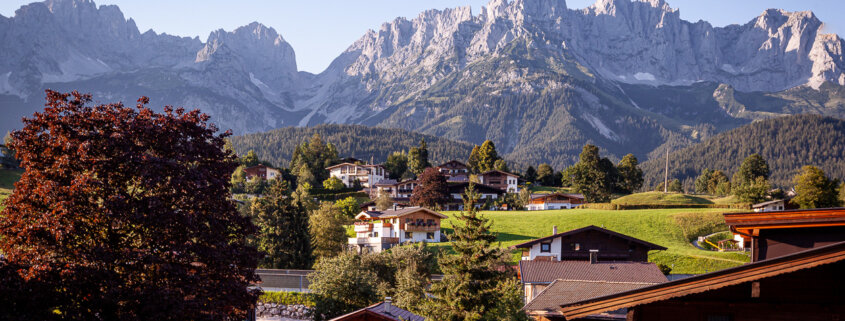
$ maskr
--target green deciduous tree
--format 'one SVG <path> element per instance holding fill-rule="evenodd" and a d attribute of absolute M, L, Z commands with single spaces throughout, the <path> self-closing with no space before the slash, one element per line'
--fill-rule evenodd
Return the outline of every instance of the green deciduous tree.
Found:
<path fill-rule="evenodd" d="M 408 155 L 403 152 L 395 152 L 388 156 L 383 166 L 389 174 L 389 178 L 397 180 L 401 179 L 404 174 L 408 171 Z"/>
<path fill-rule="evenodd" d="M 497 159 L 494 164 L 493 169 L 505 172 L 510 172 L 510 170 L 508 166 L 506 161 L 502 159 Z"/>
<path fill-rule="evenodd" d="M 337 206 L 330 202 L 322 202 L 318 208 L 310 213 L 309 218 L 309 230 L 311 241 L 311 246 L 313 255 L 318 262 L 321 259 L 333 257 L 340 253 L 345 249 L 347 242 L 346 231 L 344 227 L 348 220 Z"/>
<path fill-rule="evenodd" d="M 733 185 L 738 186 L 755 183 L 758 177 L 763 177 L 766 181 L 769 177 L 770 173 L 768 164 L 764 158 L 756 153 L 747 157 L 741 164 L 739 169 L 733 178 Z"/>
<path fill-rule="evenodd" d="M 568 177 L 564 179 L 570 182 L 575 190 L 585 195 L 586 202 L 606 202 L 609 200 L 611 191 L 615 183 L 613 173 L 609 173 L 608 170 L 614 169 L 611 162 L 608 169 L 609 160 L 603 161 L 599 156 L 599 151 L 598 147 L 589 144 L 584 146 L 578 162 L 573 166 L 571 170 L 567 170 Z"/>
<path fill-rule="evenodd" d="M 545 186 L 552 186 L 556 185 L 554 181 L 554 170 L 549 164 L 543 163 L 538 166 L 537 173 L 536 182 Z"/>
<path fill-rule="evenodd" d="M 753 182 L 747 182 L 744 184 L 733 188 L 732 191 L 739 201 L 751 203 L 759 203 L 765 201 L 771 188 L 771 186 L 763 176 L 757 176 Z"/>
<path fill-rule="evenodd" d="M 381 211 L 382 210 L 386 210 L 392 208 L 394 204 L 394 200 L 391 198 L 389 194 L 385 193 L 381 193 L 376 199 L 375 201 L 376 209 Z"/>
<path fill-rule="evenodd" d="M 307 182 L 313 186 L 322 182 L 329 177 L 329 172 L 324 169 L 338 162 L 338 153 L 334 146 L 330 143 L 324 143 L 320 135 L 315 133 L 308 142 L 304 142 L 295 148 L 290 164 L 290 172 L 298 177 L 297 183 Z"/>
<path fill-rule="evenodd" d="M 695 192 L 698 194 L 712 194 L 712 191 L 708 187 L 711 177 L 713 172 L 706 167 L 696 179 L 694 183 Z"/>
<path fill-rule="evenodd" d="M 335 191 L 342 190 L 345 186 L 341 180 L 339 178 L 335 177 L 330 177 L 325 180 L 324 180 L 322 184 L 324 189 L 331 191 Z"/>
<path fill-rule="evenodd" d="M 617 166 L 617 170 L 619 174 L 619 181 L 618 186 L 621 191 L 628 193 L 632 193 L 640 189 L 643 183 L 643 175 L 642 171 L 638 166 L 638 159 L 632 154 L 627 154 L 622 159 Z"/>
<path fill-rule="evenodd" d="M 837 207 L 843 205 L 839 198 L 839 179 L 829 179 L 822 170 L 814 166 L 804 166 L 801 171 L 794 179 L 796 196 L 791 201 L 797 204 L 802 208 L 818 208 Z"/>
<path fill-rule="evenodd" d="M 336 202 L 335 201 L 335 206 L 339 209 L 343 217 L 350 219 L 354 218 L 360 211 L 360 202 L 354 197 L 350 196 Z"/>
<path fill-rule="evenodd" d="M 729 195 L 732 191 L 732 185 L 727 176 L 723 171 L 719 170 L 714 170 L 710 175 L 707 187 L 709 194 L 721 196 Z"/>
<path fill-rule="evenodd" d="M 410 201 L 412 205 L 425 207 L 433 209 L 437 209 L 451 200 L 448 191 L 448 187 L 446 177 L 435 168 L 428 168 L 419 177 L 417 186 L 414 189 Z"/>
<path fill-rule="evenodd" d="M 281 179 L 274 179 L 264 196 L 254 200 L 250 208 L 250 213 L 254 223 L 259 230 L 255 238 L 258 249 L 264 254 L 261 266 L 265 268 L 288 269 L 306 269 L 311 267 L 311 258 L 308 211 L 295 202 L 291 195 L 288 183 Z"/>
<path fill-rule="evenodd" d="M 314 268 L 316 272 L 309 274 L 309 288 L 315 296 L 315 304 L 312 318 L 317 321 L 328 320 L 367 306 L 379 301 L 377 289 L 374 281 L 378 276 L 373 272 L 363 267 L 362 257 L 351 251 L 347 251 L 338 256 L 317 261 Z"/>
<path fill-rule="evenodd" d="M 253 150 L 249 150 L 246 155 L 245 155 L 239 159 L 239 161 L 242 165 L 246 167 L 250 167 L 255 166 L 259 164 L 259 160 L 257 156 Z"/>

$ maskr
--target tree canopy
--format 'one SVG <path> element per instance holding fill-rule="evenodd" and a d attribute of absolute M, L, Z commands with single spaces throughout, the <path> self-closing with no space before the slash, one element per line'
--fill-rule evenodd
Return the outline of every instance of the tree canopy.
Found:
<path fill-rule="evenodd" d="M 412 205 L 436 209 L 449 202 L 450 198 L 446 177 L 435 168 L 432 167 L 425 170 L 419 178 L 417 186 L 414 189 L 410 199 Z"/>
<path fill-rule="evenodd" d="M 797 204 L 802 208 L 818 208 L 837 207 L 842 205 L 839 195 L 840 184 L 838 179 L 829 179 L 822 170 L 814 166 L 804 166 L 799 174 L 795 176 L 794 180 L 796 196 L 790 201 Z"/>
<path fill-rule="evenodd" d="M 58 291 L 28 292 L 29 282 L 20 290 L 25 296 L 53 305 L 49 310 L 61 311 L 60 318 L 74 320 L 90 319 L 113 320 L 162 319 L 244 319 L 258 295 L 247 287 L 258 278 L 253 273 L 259 259 L 256 249 L 246 243 L 255 230 L 248 217 L 240 215 L 229 197 L 229 180 L 237 165 L 235 156 L 224 148 L 226 133 L 219 135 L 206 114 L 165 107 L 161 114 L 147 107 L 148 98 L 142 97 L 134 109 L 119 103 L 91 106 L 92 97 L 75 92 L 67 94 L 47 90 L 47 108 L 24 121 L 24 128 L 13 133 L 12 145 L 25 171 L 0 216 L 0 251 L 20 275 Z"/>

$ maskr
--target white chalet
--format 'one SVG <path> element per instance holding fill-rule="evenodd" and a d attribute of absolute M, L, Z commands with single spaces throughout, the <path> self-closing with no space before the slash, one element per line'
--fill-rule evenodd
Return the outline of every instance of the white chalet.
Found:
<path fill-rule="evenodd" d="M 342 163 L 326 168 L 330 173 L 330 177 L 336 177 L 342 181 L 346 187 L 352 187 L 357 179 L 363 187 L 368 188 L 385 179 L 389 175 L 382 165 L 359 165 L 351 163 Z"/>
<path fill-rule="evenodd" d="M 408 207 L 399 209 L 394 207 L 394 209 L 379 211 L 363 211 L 355 216 L 354 230 L 356 234 L 356 238 L 349 238 L 348 244 L 358 252 L 378 252 L 406 242 L 440 242 L 441 235 L 440 224 L 441 219 L 447 218 L 447 216 L 422 207 Z"/>

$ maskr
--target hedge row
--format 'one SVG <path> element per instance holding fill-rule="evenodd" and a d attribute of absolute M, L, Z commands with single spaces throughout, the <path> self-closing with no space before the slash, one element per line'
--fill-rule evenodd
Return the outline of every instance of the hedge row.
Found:
<path fill-rule="evenodd" d="M 269 303 L 273 303 L 285 305 L 289 305 L 300 304 L 310 307 L 314 307 L 314 301 L 313 294 L 308 293 L 292 292 L 264 292 L 259 298 L 259 302 Z"/>
<path fill-rule="evenodd" d="M 750 209 L 749 204 L 623 204 L 601 203 L 587 203 L 579 207 L 581 208 L 607 210 L 625 210 L 648 209 L 664 209 L 687 208 L 714 208 L 737 209 Z"/>

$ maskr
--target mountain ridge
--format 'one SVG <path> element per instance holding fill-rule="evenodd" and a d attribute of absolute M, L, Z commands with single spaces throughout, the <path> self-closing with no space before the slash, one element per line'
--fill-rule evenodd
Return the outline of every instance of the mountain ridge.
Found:
<path fill-rule="evenodd" d="M 98 6 L 89 0 L 51 0 L 22 6 L 13 17 L 0 20 L 0 103 L 12 119 L 30 114 L 39 107 L 39 92 L 45 88 L 91 92 L 100 101 L 133 101 L 140 95 L 150 96 L 153 106 L 174 105 L 200 108 L 222 127 L 242 134 L 289 126 L 309 126 L 326 123 L 360 124 L 409 130 L 477 144 L 490 138 L 504 151 L 531 163 L 549 162 L 558 168 L 572 163 L 585 142 L 599 144 L 614 158 L 631 152 L 644 159 L 664 149 L 687 146 L 716 133 L 760 119 L 807 112 L 845 118 L 843 41 L 838 35 L 821 33 L 821 23 L 812 12 L 790 12 L 772 9 L 742 25 L 715 27 L 704 21 L 693 23 L 680 19 L 678 11 L 662 0 L 601 0 L 584 9 L 569 9 L 563 0 L 493 0 L 475 16 L 470 7 L 423 11 L 415 19 L 397 18 L 365 33 L 318 75 L 297 71 L 294 50 L 276 30 L 256 22 L 231 31 L 215 30 L 205 39 L 176 37 L 149 31 L 140 34 L 132 18 L 126 19 L 116 6 Z M 3 129 L 14 128 L 16 120 L 0 120 Z"/>

